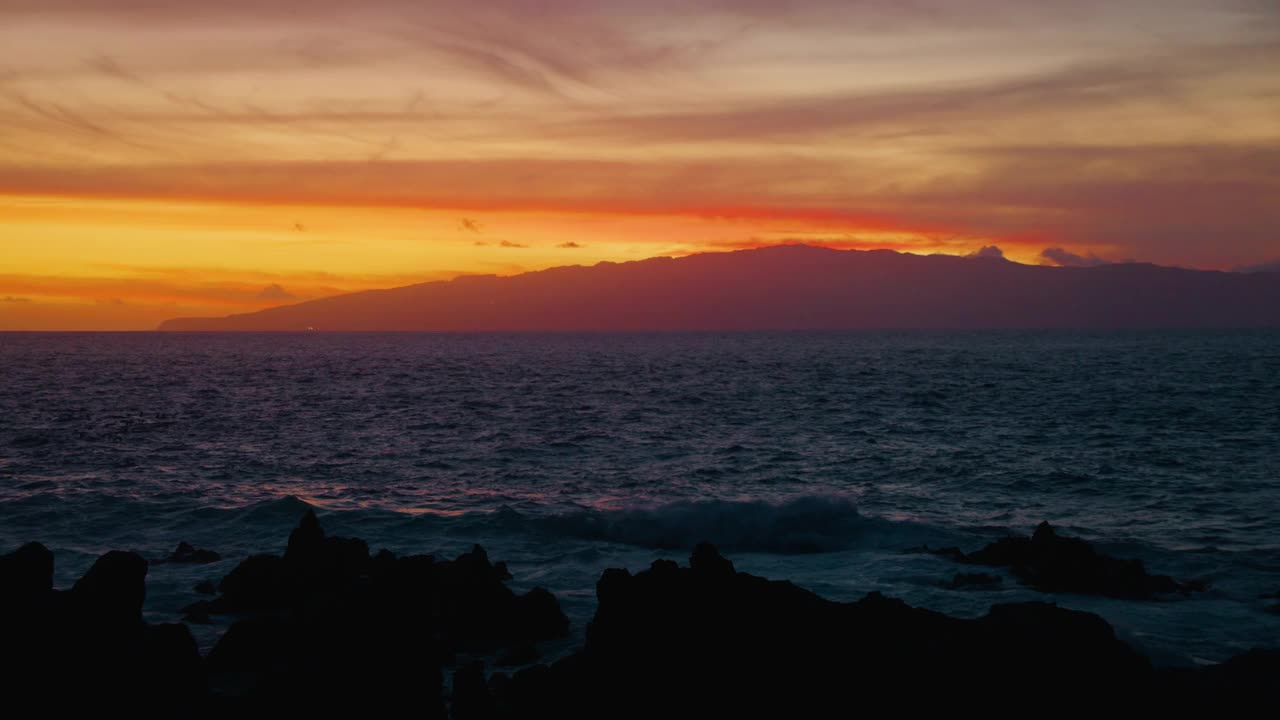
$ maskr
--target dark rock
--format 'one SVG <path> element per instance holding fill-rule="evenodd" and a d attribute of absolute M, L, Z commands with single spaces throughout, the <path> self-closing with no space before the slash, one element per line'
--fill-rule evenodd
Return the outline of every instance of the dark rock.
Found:
<path fill-rule="evenodd" d="M 1104 688 L 1114 696 L 1121 697 L 1135 692 L 1146 694 L 1150 668 L 1147 661 L 1117 639 L 1111 626 L 1098 615 L 1060 608 L 1051 603 L 1026 602 L 994 605 L 987 615 L 976 620 L 986 641 L 1009 654 L 1008 659 L 996 662 L 1030 663 L 1030 667 L 1010 670 L 1046 691 L 1054 684 L 1066 680 L 1088 695 Z"/>
<path fill-rule="evenodd" d="M 825 716 L 835 707 L 954 712 L 959 699 L 986 696 L 1019 713 L 1051 702 L 1053 711 L 1097 709 L 1148 714 L 1226 714 L 1279 709 L 1280 651 L 1255 650 L 1216 666 L 1155 670 L 1095 615 L 1037 602 L 994 605 L 983 618 L 958 619 L 873 592 L 852 603 L 831 602 L 792 584 L 741 573 L 709 543 L 697 546 L 687 567 L 662 559 L 643 572 L 607 569 L 596 584 L 599 603 L 583 648 L 549 666 L 535 665 L 539 641 L 565 635 L 568 622 L 554 596 L 540 588 L 518 596 L 505 585 L 511 573 L 477 546 L 453 560 L 369 552 L 361 540 L 328 537 L 310 512 L 291 536 L 286 555 L 248 557 L 222 580 L 219 597 L 186 607 L 190 622 L 204 622 L 211 613 L 248 613 L 228 630 L 203 662 L 185 625 L 147 625 L 140 616 L 148 564 L 134 553 L 106 553 L 68 593 L 51 589 L 49 551 L 35 544 L 0 558 L 0 597 L 10 611 L 0 615 L 0 661 L 9 702 L 45 702 L 70 688 L 99 708 L 127 708 L 131 715 L 359 716 L 406 715 L 446 718 L 442 664 L 464 653 L 497 653 L 499 663 L 530 666 L 487 679 L 483 663 L 462 663 L 453 674 L 452 713 L 454 718 Z M 1152 586 L 1142 567 L 1107 558 L 1043 525 L 1033 537 L 996 542 L 972 556 L 1046 582 L 1098 586 L 1100 572 L 1111 589 Z M 995 575 L 958 573 L 952 587 L 995 586 Z"/>
<path fill-rule="evenodd" d="M 202 700 L 207 690 L 203 662 L 195 640 L 187 626 L 180 624 L 147 625 L 144 629 L 142 659 L 139 669 L 141 677 L 145 679 L 151 699 L 168 712 L 183 716 L 194 702 Z"/>
<path fill-rule="evenodd" d="M 205 580 L 198 583 L 193 587 L 193 591 L 200 594 L 211 595 L 217 594 L 217 584 L 209 580 Z"/>
<path fill-rule="evenodd" d="M 297 561 L 307 560 L 319 554 L 322 550 L 325 536 L 314 510 L 308 509 L 301 520 L 298 527 L 291 531 L 285 553 L 285 558 Z"/>
<path fill-rule="evenodd" d="M 536 662 L 540 656 L 536 643 L 529 642 L 511 647 L 498 655 L 496 662 L 497 666 L 508 667 L 530 665 Z"/>
<path fill-rule="evenodd" d="M 488 720 L 497 717 L 497 707 L 490 694 L 485 675 L 483 663 L 475 662 L 464 665 L 455 671 L 453 685 L 453 698 L 451 707 L 453 720 Z"/>
<path fill-rule="evenodd" d="M 1010 537 L 1002 538 L 971 554 L 956 553 L 951 549 L 935 552 L 969 564 L 1009 567 L 1019 580 L 1043 592 L 1061 592 L 1098 595 L 1126 599 L 1150 600 L 1158 595 L 1199 591 L 1207 586 L 1205 582 L 1179 583 L 1169 576 L 1148 574 L 1141 560 L 1118 559 L 1097 552 L 1084 540 L 1060 536 L 1048 522 L 1042 522 L 1031 537 Z"/>
<path fill-rule="evenodd" d="M 1280 591 L 1277 592 L 1260 594 L 1258 599 L 1275 599 L 1280 600 Z"/>
<path fill-rule="evenodd" d="M 39 543 L 32 542 L 24 545 L 13 552 L 0 556 L 0 607 L 7 607 L 11 604 L 26 604 L 51 590 L 54 565 L 53 553 Z"/>
<path fill-rule="evenodd" d="M 199 564 L 206 564 L 220 561 L 222 557 L 218 552 L 202 549 L 198 549 L 185 542 L 180 542 L 173 552 L 166 558 L 154 562 L 153 564 L 176 563 Z"/>
<path fill-rule="evenodd" d="M 423 704 L 429 716 L 443 711 L 441 665 L 459 652 L 490 653 L 512 648 L 526 654 L 534 643 L 567 634 L 568 621 L 554 596 L 539 588 L 519 596 L 504 585 L 511 575 L 505 565 L 492 563 L 479 545 L 452 561 L 437 561 L 433 556 L 399 556 L 384 550 L 372 556 L 362 540 L 328 537 L 311 511 L 291 534 L 285 556 L 258 555 L 244 560 L 219 584 L 220 595 L 205 608 L 211 613 L 248 613 L 258 615 L 234 624 L 208 657 L 213 684 L 254 707 L 283 701 L 292 693 L 307 692 L 358 705 L 361 698 L 377 695 L 379 701 Z"/>
<path fill-rule="evenodd" d="M 313 510 L 308 510 L 297 529 L 292 530 L 284 557 L 266 554 L 255 555 L 241 562 L 219 584 L 218 589 L 222 594 L 213 601 L 211 613 L 238 613 L 298 609 L 300 604 L 317 600 L 322 595 L 339 597 L 351 591 L 371 568 L 376 560 L 370 558 L 367 545 L 360 539 L 326 537 Z"/>
<path fill-rule="evenodd" d="M 663 574 L 671 574 L 676 572 L 680 569 L 677 563 L 668 559 L 658 559 L 651 563 L 650 571 L 654 573 Z"/>
<path fill-rule="evenodd" d="M 827 716 L 831 708 L 876 707 L 954 712 L 958 697 L 995 697 L 1006 708 L 1040 707 L 1051 697 L 1055 712 L 1103 707 L 1113 711 L 1175 714 L 1190 708 L 1210 714 L 1216 707 L 1276 706 L 1277 653 L 1257 651 L 1212 668 L 1159 671 L 1116 637 L 1111 627 L 1099 617 L 1041 602 L 995 605 L 986 616 L 968 621 L 909 606 L 874 592 L 853 603 L 832 603 L 793 585 L 725 570 L 713 547 L 700 547 L 688 570 L 663 560 L 634 575 L 624 570 L 606 570 L 597 586 L 599 605 L 582 650 L 551 665 L 526 668 L 510 678 L 496 675 L 489 685 L 499 711 L 510 717 L 560 717 Z"/>
<path fill-rule="evenodd" d="M 423 644 L 424 639 L 401 631 L 385 618 L 318 617 L 307 620 L 273 614 L 239 621 L 232 626 L 211 651 L 207 660 L 212 690 L 225 697 L 227 708 L 256 716 L 309 714 L 321 717 L 348 716 L 401 716 L 410 708 L 417 717 L 445 718 L 445 711 L 439 655 Z"/>
<path fill-rule="evenodd" d="M 1179 714 L 1185 716 L 1198 715 L 1220 717 L 1254 717 L 1275 716 L 1280 710 L 1280 693 L 1275 692 L 1280 679 L 1280 649 L 1253 649 L 1219 664 L 1193 668 L 1178 668 L 1163 670 L 1158 679 L 1156 694 L 1164 706 L 1177 709 Z"/>
<path fill-rule="evenodd" d="M 713 545 L 704 542 L 696 546 L 690 559 L 690 567 L 695 572 L 712 576 L 731 576 L 736 572 L 732 562 L 720 555 Z"/>
<path fill-rule="evenodd" d="M 1052 542 L 1058 539 L 1056 532 L 1050 524 L 1046 521 L 1042 521 L 1033 532 L 1032 539 L 1032 543 L 1045 543 Z"/>
<path fill-rule="evenodd" d="M 294 580 L 291 573 L 287 571 L 283 560 L 277 556 L 261 554 L 249 557 L 236 566 L 218 585 L 220 596 L 213 601 L 212 611 L 220 613 L 237 613 L 285 608 L 293 598 L 292 587 Z"/>
<path fill-rule="evenodd" d="M 510 580 L 511 576 L 504 562 L 496 565 L 491 564 L 484 548 L 479 545 L 474 545 L 471 551 L 461 555 L 454 561 L 454 565 L 460 573 L 473 576 L 477 580 L 483 582 L 495 581 L 500 582 Z"/>
<path fill-rule="evenodd" d="M 113 621 L 128 622 L 140 622 L 142 609 L 146 593 L 145 579 L 148 566 L 147 561 L 135 553 L 120 551 L 111 551 L 99 557 L 84 576 L 73 585 L 72 595 L 85 611 Z"/>
<path fill-rule="evenodd" d="M 565 636 L 569 629 L 569 618 L 561 611 L 558 601 L 553 594 L 542 588 L 534 588 L 522 596 L 515 596 L 512 601 L 510 643 L 528 645 L 539 640 L 551 639 Z"/>
<path fill-rule="evenodd" d="M 303 638 L 297 625 L 279 617 L 263 617 L 239 621 L 232 625 L 209 653 L 207 660 L 211 671 L 242 673 L 251 672 L 266 673 L 288 667 L 291 661 L 299 662 L 298 654 L 303 651 Z"/>
<path fill-rule="evenodd" d="M 1265 609 L 1265 611 L 1270 614 L 1276 615 L 1280 615 L 1280 604 L 1274 604 Z"/>
<path fill-rule="evenodd" d="M 963 621 L 873 593 L 854 603 L 834 603 L 786 582 L 776 582 L 734 571 L 712 546 L 702 546 L 688 570 L 663 561 L 635 575 L 622 570 L 606 570 L 597 586 L 599 604 L 583 650 L 553 665 L 523 670 L 492 688 L 498 704 L 514 717 L 687 716 L 822 716 L 855 700 L 862 707 L 954 708 L 955 698 L 990 692 L 1006 702 L 1042 702 L 1045 697 L 1065 698 L 1061 704 L 1117 703 L 1148 689 L 1153 673 L 1147 661 L 1117 639 L 1101 618 L 1043 603 L 997 606 L 986 617 Z"/>
<path fill-rule="evenodd" d="M 5 557 L 0 566 L 8 572 L 16 562 L 18 570 L 4 574 L 23 579 L 12 584 L 26 592 L 21 606 L 11 604 L 0 617 L 0 654 L 5 700 L 12 707 L 46 706 L 53 698 L 63 709 L 83 707 L 127 709 L 132 716 L 186 716 L 203 700 L 205 688 L 202 662 L 185 625 L 149 625 L 142 621 L 141 609 L 145 596 L 146 561 L 136 554 L 114 551 L 101 556 L 69 592 L 51 589 L 51 557 L 43 548 L 27 546 L 19 553 Z M 6 581 L 5 600 L 13 596 Z"/>
<path fill-rule="evenodd" d="M 985 573 L 957 573 L 949 582 L 942 584 L 945 588 L 956 590 L 967 589 L 988 590 L 999 589 L 1002 585 L 1002 577 Z"/>

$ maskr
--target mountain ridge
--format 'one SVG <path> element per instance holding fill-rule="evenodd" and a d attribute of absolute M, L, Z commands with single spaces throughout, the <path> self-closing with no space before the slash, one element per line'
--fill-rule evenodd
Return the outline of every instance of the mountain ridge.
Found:
<path fill-rule="evenodd" d="M 363 291 L 219 318 L 179 318 L 162 322 L 159 331 L 512 331 L 692 331 L 861 329 L 1208 328 L 1280 327 L 1280 275 L 1231 273 L 1131 263 L 1076 268 L 1023 265 L 998 258 L 906 254 L 888 250 L 837 250 L 805 245 L 787 245 L 753 249 L 548 268 L 512 276 L 472 275 L 393 288 Z"/>

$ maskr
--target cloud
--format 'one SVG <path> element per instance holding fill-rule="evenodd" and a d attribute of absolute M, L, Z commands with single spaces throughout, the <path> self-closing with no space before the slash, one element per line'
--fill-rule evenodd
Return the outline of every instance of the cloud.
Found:
<path fill-rule="evenodd" d="M 721 238 L 890 229 L 908 233 L 943 233 L 998 243 L 1020 260 L 1044 247 L 1090 248 L 1103 255 L 1212 267 L 1237 267 L 1273 256 L 1280 219 L 1280 133 L 1264 119 L 1280 113 L 1280 12 L 1264 0 L 1084 0 L 1071 4 L 930 0 L 896 3 L 879 0 L 559 0 L 555 2 L 436 0 L 0 0 L 0 195 L 135 198 L 355 206 L 447 208 L 451 214 L 536 210 L 586 214 L 648 213 L 763 222 Z"/>
<path fill-rule="evenodd" d="M 1020 128 L 1035 120 L 1040 134 L 1056 134 L 1052 124 L 1064 114 L 1089 119 L 1106 106 L 1140 114 L 1148 107 L 1172 106 L 1183 110 L 1200 105 L 1203 86 L 1239 72 L 1240 63 L 1280 61 L 1280 43 L 1243 42 L 1203 48 L 1196 54 L 1169 52 L 1083 61 L 981 81 L 947 82 L 872 90 L 863 88 L 764 98 L 751 97 L 689 107 L 677 106 L 635 113 L 605 114 L 563 126 L 564 133 L 585 136 L 601 135 L 629 141 L 682 140 L 703 143 L 788 142 L 805 135 L 859 134 L 872 139 L 889 132 L 894 137 L 955 137 L 998 124 Z M 1275 82 L 1259 81 L 1274 90 Z M 1182 122 L 1196 119 L 1191 116 L 1180 116 Z"/>
<path fill-rule="evenodd" d="M 917 209 L 914 218 L 963 229 L 976 236 L 995 238 L 1040 238 L 1042 247 L 1088 247 L 1105 258 L 1133 257 L 1159 263 L 1213 268 L 1251 264 L 1274 254 L 1280 207 L 1273 199 L 1280 195 L 1280 142 L 1113 146 L 1087 145 L 986 147 L 956 152 L 971 169 L 971 175 L 937 180 L 934 185 L 901 195 Z"/>
<path fill-rule="evenodd" d="M 1062 248 L 1047 248 L 1042 251 L 1040 257 L 1061 267 L 1091 267 L 1108 264 L 1107 261 L 1091 253 L 1085 256 L 1070 252 Z"/>
<path fill-rule="evenodd" d="M 953 235 L 1036 248 L 1089 246 L 1109 257 L 1135 257 L 1155 262 L 1206 267 L 1233 267 L 1257 262 L 1275 253 L 1275 228 L 1280 226 L 1280 141 L 1228 145 L 1040 146 L 978 146 L 936 153 L 939 168 L 930 182 L 883 184 L 893 169 L 803 155 L 621 161 L 517 158 L 498 160 L 237 163 L 116 167 L 0 165 L 0 195 L 182 200 L 363 207 L 435 207 L 477 212 L 546 211 L 588 214 L 671 215 L 777 223 L 785 221 L 830 232 L 879 230 Z M 965 172 L 947 173 L 948 167 L 964 167 Z"/>
<path fill-rule="evenodd" d="M 12 296 L 5 296 L 0 298 L 0 303 L 30 303 L 31 301 L 29 298 Z"/>
<path fill-rule="evenodd" d="M 483 225 L 475 219 L 464 217 L 459 220 L 459 228 L 462 230 L 474 233 L 481 233 Z"/>
<path fill-rule="evenodd" d="M 257 294 L 257 298 L 263 300 L 290 300 L 297 299 L 295 295 L 286 291 L 280 284 L 273 283 L 265 287 Z"/>
<path fill-rule="evenodd" d="M 504 240 L 499 243 L 499 247 L 508 248 L 517 248 L 522 249 L 530 247 L 525 244 L 516 243 L 510 241 Z"/>
<path fill-rule="evenodd" d="M 207 165 L 160 165 L 113 167 L 0 164 L 0 194 L 35 196 L 50 195 L 126 199 L 157 199 L 362 207 L 423 207 L 478 211 L 555 211 L 613 214 L 668 214 L 720 218 L 784 218 L 861 227 L 902 227 L 902 221 L 874 213 L 877 197 L 813 192 L 815 177 L 852 188 L 874 182 L 874 169 L 853 168 L 825 158 L 749 156 L 682 160 L 620 160 L 513 158 L 488 160 L 226 163 Z"/>
<path fill-rule="evenodd" d="M 988 245 L 980 248 L 980 249 L 969 254 L 968 257 L 977 258 L 1005 259 L 1004 251 L 999 247 L 994 245 Z"/>
<path fill-rule="evenodd" d="M 369 0 L 360 4 L 335 0 L 273 0 L 267 3 L 247 1 L 155 0 L 7 0 L 0 4 L 0 23 L 27 19 L 110 27 L 124 24 L 133 35 L 143 28 L 188 30 L 183 37 L 197 38 L 201 30 L 252 27 L 258 32 L 287 36 L 292 42 L 276 42 L 271 55 L 296 54 L 313 66 L 342 69 L 352 62 L 350 45 L 373 45 L 382 57 L 411 61 L 498 91 L 560 99 L 582 92 L 605 92 L 625 78 L 688 68 L 713 45 L 703 38 L 648 32 L 653 26 L 672 23 L 638 21 L 646 15 L 673 17 L 686 9 L 673 0 L 661 0 L 670 12 L 656 11 L 628 0 L 601 3 L 561 0 L 545 4 L 528 0 L 492 0 L 482 3 L 459 0 Z M 109 73 L 119 66 L 100 62 L 97 69 Z M 339 42 L 359 34 L 360 43 Z M 716 11 L 693 14 L 714 18 Z M 740 18 L 730 28 L 747 22 Z M 304 44 L 295 38 L 310 36 Z"/>
<path fill-rule="evenodd" d="M 583 248 L 584 246 L 576 242 L 571 241 L 559 244 L 555 247 L 569 249 L 574 249 Z"/>

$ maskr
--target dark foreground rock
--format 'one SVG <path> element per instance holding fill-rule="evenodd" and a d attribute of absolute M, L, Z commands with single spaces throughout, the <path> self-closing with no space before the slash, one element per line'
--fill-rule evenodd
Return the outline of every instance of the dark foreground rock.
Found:
<path fill-rule="evenodd" d="M 588 717 L 598 713 L 631 716 L 825 716 L 828 708 L 894 707 L 899 710 L 953 706 L 964 696 L 977 703 L 1009 701 L 1041 695 L 1116 697 L 1151 682 L 1152 670 L 1145 659 L 1116 639 L 1110 627 L 1098 617 L 1041 603 L 998 605 L 980 620 L 961 620 L 873 593 L 854 603 L 833 603 L 794 585 L 739 573 L 709 545 L 697 548 L 687 569 L 665 560 L 635 575 L 623 570 L 607 570 L 597 585 L 599 605 L 582 651 L 550 667 L 520 672 L 501 686 L 498 704 L 513 716 Z"/>
<path fill-rule="evenodd" d="M 113 551 L 101 556 L 69 592 L 52 589 L 53 554 L 41 545 L 33 542 L 0 559 L 0 697 L 6 705 L 0 711 L 15 718 L 17 712 L 96 710 L 135 716 L 182 717 L 195 713 L 206 697 L 203 666 L 194 640 L 185 624 L 151 625 L 141 620 L 148 561 L 133 553 Z"/>
<path fill-rule="evenodd" d="M 385 550 L 371 556 L 363 540 L 326 536 L 313 512 L 309 512 L 291 535 L 284 556 L 258 555 L 245 560 L 222 581 L 218 598 L 190 609 L 192 615 L 234 613 L 254 616 L 234 624 L 207 656 L 212 688 L 232 705 L 271 706 L 293 713 L 312 704 L 315 712 L 331 712 L 338 707 L 350 707 L 364 713 L 392 712 L 411 706 L 416 716 L 443 716 L 441 665 L 452 661 L 458 652 L 495 653 L 566 635 L 569 623 L 552 594 L 539 588 L 519 596 L 504 585 L 511 577 L 503 563 L 493 564 L 479 546 L 449 562 L 428 556 L 399 557 Z"/>
<path fill-rule="evenodd" d="M 567 622 L 554 597 L 542 590 L 517 596 L 504 585 L 510 574 L 478 547 L 452 561 L 369 552 L 360 540 L 327 537 L 311 513 L 292 534 L 285 555 L 250 557 L 223 580 L 221 595 L 198 608 L 203 614 L 236 613 L 239 618 L 203 660 L 185 625 L 149 625 L 141 620 L 147 562 L 133 553 L 108 552 L 67 592 L 52 589 L 53 554 L 33 543 L 0 558 L 0 706 L 10 715 L 32 703 L 61 710 L 89 707 L 97 714 L 169 717 L 317 717 L 538 718 L 818 717 L 854 715 L 883 708 L 1006 715 L 1076 710 L 1182 715 L 1280 711 L 1280 652 L 1256 649 L 1217 666 L 1157 671 L 1097 616 L 1038 602 L 996 605 L 982 618 L 958 619 L 873 593 L 853 603 L 831 602 L 794 585 L 741 573 L 709 544 L 697 547 L 686 568 L 662 559 L 645 571 L 607 570 L 597 584 L 598 607 L 583 648 L 555 663 L 489 675 L 481 662 L 524 664 L 536 659 L 539 641 L 565 634 Z M 452 673 L 452 692 L 444 693 L 445 669 Z"/>
<path fill-rule="evenodd" d="M 1042 522 L 1030 538 L 1018 536 L 1002 538 L 969 555 L 956 548 L 945 548 L 928 552 L 967 564 L 1009 567 L 1019 580 L 1043 592 L 1061 592 L 1098 595 L 1122 599 L 1149 600 L 1161 595 L 1202 591 L 1207 588 L 1204 583 L 1179 582 L 1168 576 L 1148 574 L 1141 560 L 1113 558 L 1098 552 L 1085 540 L 1060 536 L 1048 522 Z"/>
<path fill-rule="evenodd" d="M 518 596 L 504 585 L 511 577 L 503 563 L 493 564 L 480 546 L 448 562 L 428 556 L 398 557 L 386 550 L 371 556 L 363 540 L 327 537 L 311 512 L 292 533 L 284 556 L 260 555 L 245 560 L 220 582 L 220 596 L 188 607 L 188 622 L 209 623 L 210 615 L 233 613 L 240 616 L 203 660 L 186 625 L 147 625 L 141 618 L 148 562 L 137 554 L 114 551 L 103 555 L 69 592 L 52 589 L 53 554 L 35 542 L 0 558 L 0 708 L 87 708 L 113 715 L 172 717 L 209 717 L 227 714 L 269 715 L 446 717 L 441 666 L 463 651 L 537 659 L 537 642 L 566 635 L 569 623 L 553 595 L 539 588 Z M 180 547 L 175 554 L 193 562 L 201 551 Z"/>
<path fill-rule="evenodd" d="M 455 692 L 488 693 L 489 698 L 459 697 L 470 708 L 493 708 L 490 717 L 655 717 L 738 716 L 821 717 L 889 706 L 896 711 L 978 709 L 984 715 L 1023 714 L 1033 709 L 1096 708 L 1138 710 L 1276 706 L 1275 682 L 1280 681 L 1280 653 L 1256 651 L 1223 665 L 1171 675 L 1155 671 L 1144 658 L 1116 638 L 1110 626 L 1099 617 L 1038 602 L 996 605 L 982 618 L 965 620 L 918 608 L 873 593 L 854 603 L 832 603 L 794 585 L 739 573 L 710 546 L 696 550 L 687 569 L 665 560 L 634 576 L 623 570 L 607 570 L 597 585 L 599 605 L 583 650 L 555 664 L 491 678 L 486 688 L 473 677 Z"/>
<path fill-rule="evenodd" d="M 210 550 L 197 548 L 186 542 L 180 542 L 173 552 L 165 558 L 153 562 L 153 564 L 178 563 L 183 564 L 207 564 L 220 561 L 222 557 L 219 553 Z"/>

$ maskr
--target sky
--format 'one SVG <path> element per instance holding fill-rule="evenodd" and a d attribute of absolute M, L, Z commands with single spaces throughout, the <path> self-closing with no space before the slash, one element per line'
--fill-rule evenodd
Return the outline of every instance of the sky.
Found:
<path fill-rule="evenodd" d="M 477 274 L 511 274 L 548 267 L 802 242 L 832 247 L 991 255 L 1026 263 L 1083 265 L 1132 260 L 1210 269 L 1232 269 L 1280 260 L 1280 5 L 1272 0 L 1079 0 L 1073 3 L 1002 0 L 365 0 L 0 0 L 0 329 L 149 329 L 168 317 L 232 314 L 344 292 Z"/>

